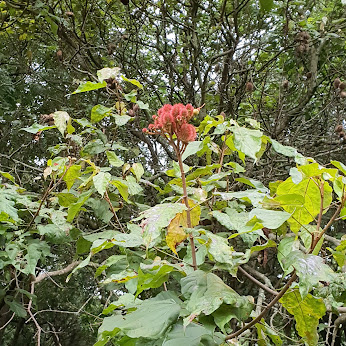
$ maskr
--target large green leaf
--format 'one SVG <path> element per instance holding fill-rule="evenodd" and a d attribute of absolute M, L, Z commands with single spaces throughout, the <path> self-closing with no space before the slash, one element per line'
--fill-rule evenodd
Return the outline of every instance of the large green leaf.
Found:
<path fill-rule="evenodd" d="M 164 336 L 169 327 L 178 319 L 181 307 L 180 308 L 179 300 L 173 292 L 162 292 L 154 298 L 146 299 L 137 309 L 137 310 L 124 316 L 120 315 L 115 315 L 104 319 L 99 331 L 99 340 L 103 342 L 107 342 L 110 338 L 120 332 L 132 338 L 137 338 L 142 337 L 154 340 L 156 340 Z M 97 343 L 97 345 L 104 345 L 105 343 Z"/>
<path fill-rule="evenodd" d="M 292 290 L 284 295 L 280 300 L 281 304 L 286 308 L 288 312 L 294 316 L 296 323 L 296 328 L 299 334 L 309 346 L 317 346 L 319 337 L 318 338 L 317 327 L 319 323 L 319 319 L 323 317 L 326 312 L 326 308 L 324 303 L 322 299 L 318 299 L 309 294 L 303 299 L 302 298 L 297 290 Z"/>
<path fill-rule="evenodd" d="M 64 136 L 67 125 L 70 120 L 70 117 L 68 113 L 64 111 L 57 111 L 53 113 L 54 124 L 55 124 L 57 128 L 63 136 Z"/>
<path fill-rule="evenodd" d="M 234 276 L 236 276 L 238 265 L 248 262 L 249 256 L 248 258 L 249 253 L 245 254 L 241 252 L 236 252 L 230 247 L 228 243 L 228 239 L 217 235 L 210 232 L 205 232 L 208 238 L 208 242 L 206 244 L 207 249 L 208 253 L 211 257 L 217 264 L 217 266 L 227 270 Z"/>
<path fill-rule="evenodd" d="M 207 346 L 221 345 L 224 341 L 224 336 L 219 333 L 214 333 L 209 329 L 200 324 L 190 323 L 188 326 L 184 327 L 183 324 L 178 322 L 173 327 L 166 336 L 161 346 L 192 346 L 209 345 Z"/>
<path fill-rule="evenodd" d="M 112 108 L 109 108 L 102 105 L 97 105 L 93 107 L 91 111 L 91 119 L 92 123 L 96 123 L 100 121 L 105 117 L 111 114 Z"/>
<path fill-rule="evenodd" d="M 80 195 L 77 201 L 69 206 L 68 211 L 67 222 L 72 222 L 75 217 L 78 213 L 84 204 L 88 199 L 91 196 L 92 192 L 86 191 Z"/>
<path fill-rule="evenodd" d="M 106 153 L 109 163 L 114 167 L 120 167 L 125 163 L 112 151 L 106 151 Z"/>
<path fill-rule="evenodd" d="M 234 135 L 233 143 L 236 149 L 242 152 L 247 156 L 251 157 L 256 161 L 257 159 L 256 154 L 261 150 L 263 133 L 261 131 L 257 130 L 248 129 L 244 127 L 232 127 L 231 129 Z"/>
<path fill-rule="evenodd" d="M 287 219 L 293 232 L 297 233 L 301 227 L 301 225 L 307 225 L 319 214 L 321 206 L 321 196 L 319 188 L 314 181 L 310 178 L 303 179 L 299 184 L 295 184 L 290 177 L 278 186 L 276 193 L 278 197 L 274 199 L 279 202 L 284 210 L 292 214 L 291 218 Z M 323 201 L 324 213 L 332 202 L 332 189 L 328 183 L 329 182 L 324 182 L 324 197 Z M 304 203 L 301 207 L 294 197 L 296 195 L 302 196 L 299 198 L 304 198 Z M 289 197 L 292 196 L 291 205 Z M 283 201 L 283 196 L 286 199 Z"/>
<path fill-rule="evenodd" d="M 286 221 L 290 218 L 291 214 L 286 212 L 281 211 L 265 210 L 267 209 L 254 208 L 249 214 L 250 219 L 251 218 L 255 215 L 263 225 L 265 227 L 274 230 L 278 228 Z"/>
<path fill-rule="evenodd" d="M 153 264 L 147 264 L 141 263 L 138 272 L 138 280 L 136 297 L 143 291 L 152 288 L 157 288 L 161 286 L 164 282 L 168 280 L 169 274 L 173 271 L 181 272 L 184 276 L 185 274 L 180 266 L 172 264 L 164 260 L 163 261 L 158 257 L 154 259 Z"/>
<path fill-rule="evenodd" d="M 111 180 L 111 174 L 107 172 L 103 172 L 101 171 L 93 177 L 93 182 L 96 189 L 100 194 L 102 197 L 106 191 L 107 187 Z"/>
<path fill-rule="evenodd" d="M 107 85 L 108 84 L 104 81 L 101 83 L 100 83 L 88 81 L 86 82 L 82 82 L 77 89 L 72 93 L 74 94 L 95 90 L 106 87 Z"/>
<path fill-rule="evenodd" d="M 70 190 L 74 183 L 76 179 L 78 179 L 81 175 L 81 165 L 72 165 L 67 171 L 63 178 L 63 179 L 66 183 L 68 191 Z"/>
<path fill-rule="evenodd" d="M 133 220 L 134 221 L 142 220 L 141 225 L 143 229 L 143 239 L 146 246 L 154 245 L 160 236 L 161 230 L 169 225 L 172 219 L 179 213 L 187 209 L 185 205 L 181 203 L 163 203 L 155 206 L 142 212 L 139 217 Z"/>
<path fill-rule="evenodd" d="M 240 315 L 235 316 L 239 319 L 243 319 L 245 315 L 249 316 L 253 306 L 250 297 L 245 297 L 241 296 L 230 287 L 225 284 L 219 277 L 212 273 L 207 273 L 200 270 L 196 270 L 181 280 L 182 293 L 187 300 L 185 303 L 185 307 L 190 314 L 185 320 L 184 326 L 185 325 L 189 324 L 194 318 L 202 313 L 206 315 L 209 315 L 216 311 L 223 303 L 231 306 L 229 308 L 235 308 L 234 313 L 240 312 Z"/>
<path fill-rule="evenodd" d="M 309 291 L 321 281 L 330 282 L 333 278 L 334 273 L 330 267 L 326 265 L 321 257 L 315 255 L 309 254 L 305 254 L 300 251 L 292 251 L 283 261 L 286 270 L 290 267 L 294 267 L 299 278 L 299 291 L 303 299 L 307 295 Z"/>
<path fill-rule="evenodd" d="M 285 266 L 283 262 L 285 258 L 288 258 L 291 253 L 297 250 L 299 250 L 299 244 L 300 246 L 299 240 L 295 237 L 284 237 L 280 242 L 279 246 L 278 247 L 278 252 L 277 257 L 280 264 L 282 268 L 285 272 L 285 275 L 293 271 L 294 268 Z"/>

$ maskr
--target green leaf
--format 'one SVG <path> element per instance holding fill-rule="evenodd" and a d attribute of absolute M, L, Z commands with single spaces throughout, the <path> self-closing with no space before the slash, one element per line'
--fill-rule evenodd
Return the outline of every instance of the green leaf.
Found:
<path fill-rule="evenodd" d="M 8 216 L 14 221 L 12 222 L 18 222 L 19 220 L 18 211 L 14 206 L 15 204 L 16 203 L 6 198 L 6 196 L 4 192 L 1 192 L 0 195 L 0 212 L 1 214 L 4 213 Z"/>
<path fill-rule="evenodd" d="M 109 116 L 112 110 L 112 108 L 109 108 L 102 105 L 97 105 L 93 107 L 91 111 L 91 119 L 92 123 L 96 123 L 102 120 L 104 117 Z"/>
<path fill-rule="evenodd" d="M 326 312 L 326 308 L 324 304 L 322 298 L 318 299 L 309 294 L 303 299 L 302 298 L 297 290 L 292 290 L 284 295 L 280 300 L 282 304 L 287 310 L 289 313 L 293 315 L 296 322 L 296 328 L 299 334 L 309 346 L 316 346 L 318 343 L 319 335 L 318 337 L 317 328 L 319 323 L 319 319 L 323 317 Z"/>
<path fill-rule="evenodd" d="M 106 153 L 109 163 L 114 167 L 120 167 L 125 163 L 112 151 L 106 151 Z"/>
<path fill-rule="evenodd" d="M 140 89 L 143 89 L 143 85 L 138 81 L 134 79 L 129 79 L 122 75 L 121 74 L 121 78 L 125 81 L 130 83 L 136 86 Z"/>
<path fill-rule="evenodd" d="M 181 279 L 181 291 L 185 298 L 187 299 L 185 308 L 187 309 L 190 314 L 184 321 L 184 325 L 188 325 L 194 318 L 202 313 L 206 315 L 209 315 L 216 311 L 223 303 L 228 305 L 232 308 L 237 308 L 233 311 L 242 310 L 242 319 L 246 314 L 248 318 L 253 307 L 249 297 L 245 297 L 241 296 L 230 287 L 225 284 L 219 277 L 212 273 L 207 273 L 200 270 L 196 270 L 184 278 Z"/>
<path fill-rule="evenodd" d="M 9 180 L 14 183 L 15 183 L 15 178 L 10 174 L 6 172 L 0 171 L 0 174 L 5 178 Z"/>
<path fill-rule="evenodd" d="M 275 140 L 274 139 L 270 139 L 270 141 L 272 144 L 273 149 L 278 153 L 288 157 L 295 157 L 298 153 L 296 149 L 292 147 L 288 146 L 285 146 L 281 144 Z M 268 0 L 270 1 L 272 0 Z"/>
<path fill-rule="evenodd" d="M 81 208 L 88 199 L 91 196 L 92 192 L 86 191 L 86 192 L 81 194 L 77 201 L 69 206 L 68 211 L 67 222 L 72 222 L 75 217 L 80 210 Z"/>
<path fill-rule="evenodd" d="M 16 315 L 21 318 L 26 318 L 27 314 L 26 310 L 21 304 L 14 300 L 10 300 L 10 296 L 6 296 L 4 300 L 7 305 L 8 305 L 10 310 L 16 314 L 14 315 Z"/>
<path fill-rule="evenodd" d="M 208 250 L 208 254 L 212 256 L 212 259 L 216 262 L 218 266 L 224 269 L 228 270 L 231 275 L 236 276 L 238 265 L 248 262 L 248 256 L 241 252 L 236 252 L 230 247 L 228 243 L 228 239 L 217 235 L 210 232 L 206 232 L 208 239 L 206 246 Z"/>
<path fill-rule="evenodd" d="M 63 111 L 57 111 L 53 113 L 54 123 L 59 131 L 64 136 L 67 125 L 70 120 L 70 117 L 68 113 Z"/>
<path fill-rule="evenodd" d="M 82 82 L 77 89 L 77 90 L 72 93 L 73 94 L 75 94 L 90 91 L 99 89 L 104 88 L 108 85 L 107 84 L 105 81 L 101 83 L 100 83 L 88 81 L 86 82 Z"/>
<path fill-rule="evenodd" d="M 142 212 L 139 217 L 133 220 L 134 221 L 142 220 L 143 234 L 143 238 L 144 242 L 147 247 L 152 245 L 156 243 L 161 234 L 161 230 L 169 225 L 172 219 L 179 213 L 187 209 L 185 205 L 181 203 L 163 203 L 155 206 Z"/>
<path fill-rule="evenodd" d="M 164 295 L 168 293 L 174 294 L 170 292 L 163 292 L 154 298 L 146 299 L 137 309 L 137 310 L 124 316 L 120 315 L 115 315 L 104 319 L 99 331 L 99 340 L 108 340 L 109 335 L 115 336 L 119 331 L 132 338 L 136 338 L 141 337 L 156 340 L 164 336 L 169 327 L 177 321 L 180 311 L 180 306 L 177 302 L 178 298 L 168 298 Z"/>
<path fill-rule="evenodd" d="M 257 161 L 256 154 L 261 150 L 263 133 L 261 131 L 257 130 L 248 129 L 244 127 L 232 127 L 231 129 L 234 135 L 233 143 L 236 149 L 244 153 L 245 155 L 250 157 Z"/>
<path fill-rule="evenodd" d="M 321 206 L 321 197 L 320 190 L 314 181 L 310 178 L 303 179 L 299 184 L 295 184 L 290 177 L 278 186 L 276 193 L 278 197 L 274 199 L 280 203 L 284 210 L 292 214 L 291 218 L 288 221 L 293 232 L 297 233 L 302 225 L 307 225 L 319 214 Z M 324 182 L 324 196 L 323 203 L 324 213 L 332 202 L 332 189 L 328 182 Z M 304 199 L 304 203 L 300 206 L 299 206 L 302 197 Z M 300 195 L 299 199 L 292 195 Z"/>
<path fill-rule="evenodd" d="M 93 177 L 93 182 L 96 189 L 100 194 L 102 197 L 106 191 L 107 187 L 111 180 L 111 174 L 107 172 L 103 172 L 101 171 Z"/>
<path fill-rule="evenodd" d="M 283 261 L 285 269 L 287 269 L 292 266 L 296 269 L 296 272 L 299 278 L 299 291 L 303 299 L 307 295 L 309 291 L 321 281 L 328 282 L 333 281 L 334 273 L 329 266 L 325 264 L 322 258 L 318 256 L 310 254 L 305 254 L 300 251 L 292 251 Z"/>
<path fill-rule="evenodd" d="M 116 79 L 119 77 L 120 69 L 119 67 L 115 67 L 111 68 L 104 68 L 100 70 L 97 71 L 97 75 L 99 82 L 102 82 L 107 79 Z"/>
<path fill-rule="evenodd" d="M 342 173 L 346 175 L 346 165 L 345 165 L 342 163 L 338 161 L 331 161 L 331 165 L 332 164 L 339 169 Z"/>
<path fill-rule="evenodd" d="M 222 345 L 224 341 L 224 336 L 220 333 L 215 333 L 206 327 L 200 324 L 190 323 L 188 326 L 184 327 L 183 324 L 178 322 L 172 328 L 166 336 L 162 345 L 163 346 L 185 346 L 218 345 Z"/>
<path fill-rule="evenodd" d="M 129 196 L 128 188 L 127 184 L 123 181 L 119 180 L 113 180 L 109 182 L 115 186 L 118 190 L 120 194 L 126 202 L 127 200 L 128 202 L 128 194 Z"/>
<path fill-rule="evenodd" d="M 35 134 L 38 132 L 47 130 L 52 129 L 57 127 L 55 126 L 46 126 L 35 123 L 31 126 L 26 128 L 22 128 L 19 130 L 25 131 L 30 133 Z"/>
<path fill-rule="evenodd" d="M 131 171 L 136 177 L 137 181 L 139 181 L 144 173 L 144 169 L 141 163 L 134 163 L 132 166 Z"/>
<path fill-rule="evenodd" d="M 165 260 L 161 261 L 160 257 L 156 257 L 152 264 L 145 264 L 141 263 L 138 272 L 138 280 L 136 297 L 143 291 L 152 288 L 156 288 L 161 287 L 162 284 L 168 280 L 169 275 L 172 271 L 176 271 L 180 272 L 184 274 L 181 268 L 177 265 L 172 264 L 166 261 Z"/>
<path fill-rule="evenodd" d="M 203 146 L 203 142 L 201 141 L 192 141 L 194 142 L 189 142 L 182 156 L 182 161 L 183 161 L 188 157 L 196 153 L 201 150 L 202 150 Z"/>
<path fill-rule="evenodd" d="M 269 229 L 274 230 L 278 228 L 291 217 L 291 214 L 283 211 L 276 211 L 257 208 L 253 208 L 249 214 L 250 219 L 251 218 L 255 216 L 256 216 L 263 225 L 265 227 Z"/>
<path fill-rule="evenodd" d="M 38 231 L 40 235 L 45 236 L 45 239 L 54 244 L 61 244 L 65 242 L 68 238 L 68 237 L 65 231 L 61 228 L 54 224 L 52 224 L 42 225 L 42 224 L 37 226 Z"/>
<path fill-rule="evenodd" d="M 285 258 L 288 258 L 291 253 L 297 250 L 299 250 L 299 244 L 300 246 L 299 240 L 295 237 L 286 237 L 281 240 L 279 245 L 278 248 L 278 252 L 277 257 L 280 264 L 283 270 L 285 275 L 293 271 L 293 267 L 290 267 L 285 270 L 286 267 L 283 262 Z"/>
<path fill-rule="evenodd" d="M 142 302 L 142 300 L 129 293 L 124 293 L 123 295 L 119 296 L 118 300 L 111 303 L 107 308 L 102 311 L 102 314 L 108 314 L 114 310 L 114 309 L 123 308 L 128 310 L 129 309 L 137 308 Z"/>
<path fill-rule="evenodd" d="M 60 205 L 64 207 L 68 207 L 73 203 L 75 203 L 78 199 L 77 197 L 70 193 L 59 193 L 58 196 L 58 200 Z"/>
<path fill-rule="evenodd" d="M 120 126 L 124 126 L 130 119 L 131 121 L 131 117 L 127 115 L 120 115 L 112 114 L 113 117 L 115 121 L 116 125 Z"/>
<path fill-rule="evenodd" d="M 260 1 L 261 9 L 266 10 L 264 11 L 268 11 L 272 9 L 274 5 L 274 1 L 272 0 L 258 0 Z"/>
<path fill-rule="evenodd" d="M 137 105 L 138 105 L 140 109 L 148 110 L 149 108 L 149 104 L 143 102 L 139 100 L 137 100 Z"/>
<path fill-rule="evenodd" d="M 63 178 L 63 179 L 66 183 L 68 191 L 70 190 L 74 183 L 76 179 L 78 179 L 81 175 L 81 165 L 72 165 L 67 171 Z"/>

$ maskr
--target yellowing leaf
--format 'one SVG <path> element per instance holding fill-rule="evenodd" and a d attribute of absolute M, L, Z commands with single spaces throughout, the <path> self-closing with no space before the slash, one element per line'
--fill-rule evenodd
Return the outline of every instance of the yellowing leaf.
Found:
<path fill-rule="evenodd" d="M 173 252 L 177 254 L 176 250 L 176 246 L 186 239 L 187 235 L 184 229 L 188 227 L 187 220 L 187 212 L 183 211 L 182 213 L 178 213 L 172 220 L 169 225 L 166 237 L 166 242 L 169 247 Z M 201 210 L 199 205 L 194 204 L 192 200 L 188 200 L 190 209 L 191 207 L 190 213 L 191 223 L 191 227 L 194 227 L 198 225 L 200 220 Z"/>
<path fill-rule="evenodd" d="M 170 249 L 176 254 L 177 254 L 176 250 L 176 246 L 187 238 L 187 234 L 186 234 L 182 225 L 181 226 L 183 219 L 182 214 L 177 214 L 168 227 L 168 229 L 166 237 L 166 242 Z"/>

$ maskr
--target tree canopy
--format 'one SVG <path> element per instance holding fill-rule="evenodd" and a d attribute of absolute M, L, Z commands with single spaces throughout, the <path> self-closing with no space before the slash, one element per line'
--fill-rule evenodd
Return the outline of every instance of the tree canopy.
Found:
<path fill-rule="evenodd" d="M 237 0 L 204 1 L 52 0 L 0 1 L 0 266 L 0 344 L 7 345 L 277 345 L 343 345 L 346 341 L 345 261 L 346 249 L 345 228 L 346 208 L 345 112 L 346 86 L 345 68 L 346 4 L 344 0 L 309 1 Z"/>

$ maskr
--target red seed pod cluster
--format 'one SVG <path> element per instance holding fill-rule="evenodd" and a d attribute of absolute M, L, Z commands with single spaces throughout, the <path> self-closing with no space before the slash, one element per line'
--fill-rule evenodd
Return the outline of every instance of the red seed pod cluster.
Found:
<path fill-rule="evenodd" d="M 155 134 L 160 134 L 172 138 L 175 133 L 177 139 L 184 143 L 186 143 L 194 141 L 196 137 L 196 129 L 193 125 L 188 123 L 193 116 L 199 114 L 199 108 L 195 108 L 190 104 L 185 105 L 181 104 L 169 105 L 171 104 L 166 104 L 160 109 L 158 111 L 157 115 L 153 115 L 154 124 L 149 124 L 148 128 L 144 128 L 143 131 L 144 133 Z"/>

